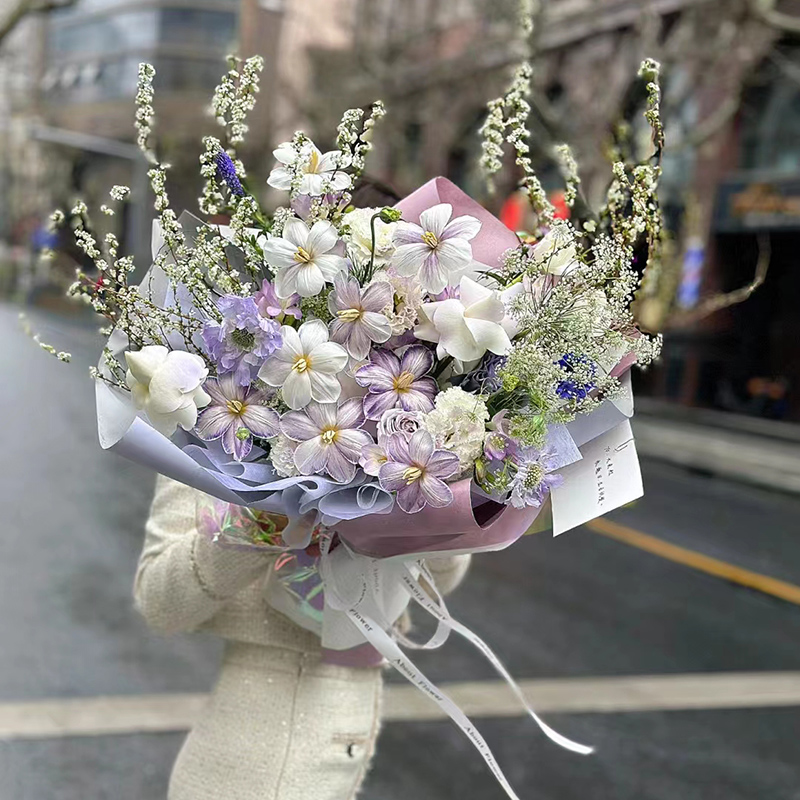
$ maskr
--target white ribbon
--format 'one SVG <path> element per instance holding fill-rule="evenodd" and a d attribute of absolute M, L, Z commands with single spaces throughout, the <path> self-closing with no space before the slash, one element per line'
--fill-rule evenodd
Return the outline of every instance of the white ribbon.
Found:
<path fill-rule="evenodd" d="M 572 741 L 553 730 L 530 707 L 518 685 L 485 642 L 451 617 L 430 573 L 423 563 L 419 562 L 420 570 L 435 595 L 435 601 L 421 585 L 406 562 L 400 564 L 372 559 L 356 554 L 343 542 L 331 553 L 331 536 L 321 536 L 320 574 L 324 583 L 326 604 L 335 610 L 343 612 L 373 647 L 410 682 L 435 702 L 455 723 L 473 744 L 511 800 L 520 800 L 502 771 L 484 738 L 456 703 L 427 678 L 399 648 L 398 639 L 407 646 L 418 649 L 434 649 L 445 642 L 451 630 L 456 631 L 479 649 L 506 681 L 522 705 L 549 739 L 572 752 L 589 755 L 593 749 Z M 437 620 L 437 629 L 426 643 L 416 644 L 394 631 L 390 634 L 391 624 L 385 617 L 382 600 L 383 592 L 382 582 L 387 571 L 390 576 L 394 573 L 410 596 Z M 335 561 L 342 558 L 361 562 L 357 580 L 344 590 L 337 583 Z"/>

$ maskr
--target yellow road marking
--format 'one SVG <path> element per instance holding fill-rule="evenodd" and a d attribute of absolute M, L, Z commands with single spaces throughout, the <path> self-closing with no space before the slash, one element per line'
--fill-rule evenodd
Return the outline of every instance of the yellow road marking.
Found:
<path fill-rule="evenodd" d="M 595 532 L 669 560 L 784 600 L 796 604 L 800 605 L 800 587 L 781 580 L 760 574 L 694 551 L 681 547 L 604 518 L 598 518 L 586 524 L 586 527 Z"/>

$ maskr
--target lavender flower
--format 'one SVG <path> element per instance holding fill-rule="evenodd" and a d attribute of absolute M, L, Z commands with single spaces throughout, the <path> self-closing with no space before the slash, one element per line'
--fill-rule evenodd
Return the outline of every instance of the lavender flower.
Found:
<path fill-rule="evenodd" d="M 537 507 L 541 506 L 550 491 L 563 483 L 563 476 L 547 471 L 556 467 L 557 459 L 555 454 L 541 451 L 535 448 L 528 447 L 521 450 L 516 457 L 517 471 L 511 483 L 511 494 L 508 502 L 516 508 L 523 508 L 528 506 Z"/>
<path fill-rule="evenodd" d="M 361 398 L 351 398 L 339 404 L 310 402 L 303 411 L 294 411 L 284 414 L 281 420 L 281 431 L 290 439 L 300 443 L 294 452 L 294 462 L 301 474 L 310 475 L 326 472 L 337 482 L 348 483 L 355 477 L 357 464 L 364 448 L 373 444 L 372 436 L 361 429 L 365 421 Z"/>
<path fill-rule="evenodd" d="M 278 322 L 260 316 L 254 298 L 227 295 L 217 300 L 217 306 L 223 317 L 222 322 L 206 321 L 201 334 L 208 354 L 221 376 L 232 372 L 238 385 L 247 386 L 253 381 L 258 370 L 267 358 L 281 346 L 282 338 Z"/>
<path fill-rule="evenodd" d="M 278 412 L 262 404 L 268 399 L 269 393 L 265 390 L 257 390 L 239 385 L 232 374 L 228 374 L 218 379 L 209 378 L 204 385 L 204 389 L 211 397 L 211 403 L 199 416 L 195 430 L 198 436 L 207 441 L 221 439 L 224 451 L 239 461 L 245 460 L 252 448 L 253 436 L 268 438 L 276 436 L 280 430 Z"/>
<path fill-rule="evenodd" d="M 352 357 L 360 360 L 366 358 L 372 344 L 386 342 L 392 335 L 389 319 L 381 313 L 382 309 L 391 304 L 393 295 L 391 285 L 386 282 L 375 282 L 362 291 L 357 280 L 338 274 L 334 281 L 334 291 L 329 295 L 328 302 L 329 311 L 334 318 L 331 328 L 331 340 L 343 345 Z"/>
<path fill-rule="evenodd" d="M 386 349 L 373 350 L 370 358 L 370 362 L 357 370 L 355 376 L 357 384 L 370 390 L 364 400 L 364 409 L 368 419 L 379 420 L 384 412 L 391 408 L 400 407 L 407 411 L 429 412 L 434 408 L 433 398 L 439 390 L 436 381 L 427 375 L 433 365 L 434 358 L 430 350 L 420 344 L 409 347 L 403 354 L 401 358 Z"/>
<path fill-rule="evenodd" d="M 395 491 L 398 505 L 405 513 L 416 513 L 427 505 L 438 508 L 448 506 L 453 500 L 452 491 L 443 479 L 450 477 L 459 471 L 459 459 L 453 454 L 443 450 L 435 450 L 433 437 L 424 430 L 419 430 L 408 440 L 398 435 L 389 438 L 386 443 L 387 462 L 379 469 L 379 483 L 386 491 Z"/>
<path fill-rule="evenodd" d="M 228 187 L 232 194 L 240 197 L 245 194 L 244 189 L 236 172 L 235 166 L 229 155 L 225 151 L 219 150 L 215 156 L 218 178 L 224 182 Z"/>
<path fill-rule="evenodd" d="M 279 298 L 273 284 L 264 278 L 260 291 L 256 292 L 254 299 L 260 314 L 265 317 L 278 318 L 285 316 L 291 316 L 298 320 L 303 316 L 299 306 L 300 300 L 299 294 L 294 293 L 284 299 Z"/>

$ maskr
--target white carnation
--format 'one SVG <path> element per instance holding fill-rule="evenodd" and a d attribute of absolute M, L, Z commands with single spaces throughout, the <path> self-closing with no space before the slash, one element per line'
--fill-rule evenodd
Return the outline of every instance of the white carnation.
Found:
<path fill-rule="evenodd" d="M 413 328 L 416 324 L 423 301 L 423 294 L 418 281 L 414 278 L 404 278 L 392 272 L 380 271 L 375 274 L 373 282 L 382 281 L 388 282 L 392 286 L 394 295 L 393 304 L 383 309 L 383 313 L 389 321 L 393 335 L 397 336 Z"/>
<path fill-rule="evenodd" d="M 279 433 L 277 437 L 271 440 L 270 459 L 275 470 L 280 477 L 294 477 L 300 474 L 294 462 L 294 452 L 299 444 L 286 437 L 283 433 Z"/>
<path fill-rule="evenodd" d="M 351 211 L 344 215 L 342 221 L 349 229 L 349 233 L 345 238 L 349 244 L 349 254 L 359 265 L 370 260 L 372 246 L 371 219 L 380 212 L 381 208 L 364 208 Z M 394 251 L 393 234 L 397 223 L 386 223 L 379 219 L 375 223 L 375 252 L 374 263 L 379 266 L 384 266 L 388 264 Z"/>
<path fill-rule="evenodd" d="M 435 399 L 435 409 L 423 417 L 423 426 L 434 437 L 437 448 L 449 450 L 458 456 L 461 473 L 472 468 L 475 461 L 481 454 L 489 413 L 484 400 L 457 387 L 453 387 L 439 393 Z"/>

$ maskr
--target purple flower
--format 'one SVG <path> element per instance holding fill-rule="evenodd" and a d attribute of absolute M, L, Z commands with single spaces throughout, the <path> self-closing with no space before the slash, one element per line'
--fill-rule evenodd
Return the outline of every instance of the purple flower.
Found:
<path fill-rule="evenodd" d="M 517 446 L 513 439 L 500 431 L 496 430 L 487 433 L 484 442 L 484 455 L 492 461 L 500 461 L 517 453 Z"/>
<path fill-rule="evenodd" d="M 222 322 L 206 321 L 201 334 L 208 354 L 221 376 L 232 372 L 238 385 L 248 386 L 253 380 L 260 367 L 268 357 L 282 345 L 282 338 L 278 322 L 260 316 L 254 299 L 228 295 L 217 300 L 217 306 L 223 317 Z"/>
<path fill-rule="evenodd" d="M 424 290 L 433 294 L 443 291 L 449 283 L 457 282 L 456 276 L 472 263 L 473 257 L 470 241 L 477 235 L 481 228 L 481 222 L 472 216 L 464 215 L 452 219 L 453 206 L 442 202 L 420 213 L 420 225 L 407 222 L 398 222 L 393 235 L 393 240 L 396 247 L 392 264 L 397 273 L 404 277 L 416 276 Z"/>
<path fill-rule="evenodd" d="M 260 314 L 265 317 L 279 318 L 283 316 L 291 316 L 298 320 L 303 316 L 299 307 L 300 297 L 296 292 L 284 299 L 278 297 L 273 284 L 264 278 L 260 291 L 256 292 L 254 299 Z"/>
<path fill-rule="evenodd" d="M 277 412 L 263 404 L 269 396 L 269 392 L 239 385 L 232 374 L 228 374 L 218 379 L 210 378 L 204 383 L 204 388 L 211 398 L 211 403 L 199 416 L 195 429 L 198 436 L 207 441 L 222 439 L 223 450 L 240 462 L 247 457 L 252 449 L 253 437 L 267 438 L 275 436 L 279 433 L 279 417 Z"/>
<path fill-rule="evenodd" d="M 517 466 L 517 471 L 511 483 L 511 494 L 508 502 L 516 508 L 523 508 L 527 506 L 539 507 L 552 489 L 562 484 L 563 476 L 547 471 L 557 467 L 557 455 L 529 447 L 521 449 L 515 459 Z"/>
<path fill-rule="evenodd" d="M 505 366 L 508 357 L 491 354 L 487 354 L 476 369 L 466 375 L 459 385 L 466 391 L 474 393 L 493 393 L 498 391 L 502 385 L 498 375 L 499 370 Z"/>
<path fill-rule="evenodd" d="M 400 358 L 393 352 L 383 349 L 372 351 L 369 363 L 356 370 L 355 379 L 360 386 L 368 388 L 369 392 L 364 399 L 364 409 L 368 419 L 379 420 L 384 412 L 391 408 L 400 407 L 407 411 L 429 412 L 434 408 L 433 398 L 439 390 L 435 380 L 427 375 L 433 365 L 434 357 L 430 350 L 421 345 L 415 345 L 408 348 Z"/>
<path fill-rule="evenodd" d="M 359 460 L 359 464 L 367 475 L 378 476 L 380 469 L 388 460 L 385 450 L 380 444 L 372 444 L 363 448 Z"/>
<path fill-rule="evenodd" d="M 355 477 L 357 464 L 364 448 L 373 444 L 373 439 L 367 432 L 361 429 L 365 421 L 361 398 L 351 398 L 339 404 L 310 402 L 302 411 L 287 412 L 281 419 L 281 430 L 289 439 L 300 443 L 294 453 L 294 461 L 297 468 L 304 475 L 327 473 L 337 482 L 348 483 Z"/>
<path fill-rule="evenodd" d="M 243 187 L 237 174 L 235 166 L 229 155 L 225 151 L 219 150 L 215 156 L 215 160 L 218 178 L 224 182 L 228 187 L 232 194 L 242 197 L 245 193 Z"/>
<path fill-rule="evenodd" d="M 378 441 L 382 442 L 389 437 L 395 435 L 402 435 L 409 440 L 413 434 L 422 427 L 423 415 L 418 412 L 405 410 L 401 408 L 393 408 L 384 412 L 378 422 L 377 429 Z"/>
<path fill-rule="evenodd" d="M 567 378 L 559 383 L 556 388 L 556 392 L 559 397 L 566 400 L 584 400 L 595 386 L 593 379 L 588 381 L 571 379 Z M 572 375 L 580 368 L 584 373 L 588 372 L 592 379 L 596 373 L 596 367 L 586 356 L 577 356 L 573 353 L 567 353 L 557 363 L 566 374 Z"/>
<path fill-rule="evenodd" d="M 339 273 L 334 280 L 334 291 L 328 297 L 328 308 L 334 319 L 331 326 L 331 340 L 343 345 L 352 357 L 360 360 L 366 358 L 372 344 L 386 342 L 392 335 L 391 327 L 388 319 L 381 312 L 384 308 L 392 303 L 393 291 L 390 283 L 379 281 L 362 290 L 357 280 Z"/>
<path fill-rule="evenodd" d="M 453 501 L 452 491 L 443 479 L 453 476 L 460 469 L 457 455 L 444 450 L 435 450 L 433 437 L 426 431 L 419 430 L 408 440 L 399 435 L 391 437 L 386 442 L 387 462 L 379 469 L 379 483 L 386 491 L 395 491 L 398 505 L 405 513 L 416 513 L 427 505 L 439 508 L 449 505 Z"/>

